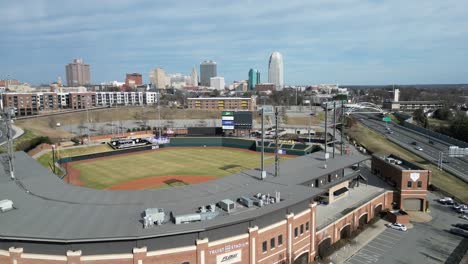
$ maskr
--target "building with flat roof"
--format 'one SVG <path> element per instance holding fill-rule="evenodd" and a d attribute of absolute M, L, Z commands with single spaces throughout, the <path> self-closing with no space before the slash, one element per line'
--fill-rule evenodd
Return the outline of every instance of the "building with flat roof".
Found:
<path fill-rule="evenodd" d="M 170 77 L 167 76 L 166 73 L 163 68 L 158 67 L 150 72 L 150 82 L 155 88 L 159 89 L 163 89 L 167 88 L 168 85 L 170 85 Z"/>
<path fill-rule="evenodd" d="M 143 76 L 139 73 L 128 73 L 126 74 L 125 85 L 128 87 L 134 88 L 138 86 L 143 84 L 142 77 Z"/>
<path fill-rule="evenodd" d="M 195 98 L 188 98 L 188 109 L 203 110 L 239 110 L 256 111 L 256 96 L 253 96 L 249 98 L 235 97 L 213 97 L 201 98 L 203 97 Z"/>
<path fill-rule="evenodd" d="M 316 256 L 327 256 L 332 244 L 351 236 L 351 232 L 358 230 L 385 209 L 391 208 L 394 201 L 394 189 L 380 178 L 372 174 L 364 163 L 369 157 L 356 153 L 325 160 L 323 151 L 282 161 L 279 177 L 274 177 L 274 165 L 266 166 L 267 178 L 259 181 L 259 170 L 248 170 L 209 182 L 166 189 L 135 191 L 120 191 L 98 190 L 74 186 L 64 182 L 23 152 L 16 152 L 15 157 L 15 180 L 10 179 L 6 163 L 0 163 L 0 198 L 13 202 L 13 209 L 0 214 L 0 263 L 72 263 L 81 264 L 98 263 L 189 263 L 193 264 L 214 263 L 309 263 Z M 142 214 L 149 208 L 160 208 L 171 216 L 160 225 L 144 228 Z M 212 219 L 196 220 L 202 211 L 201 206 L 215 204 L 222 201 L 227 205 L 235 204 L 226 211 L 215 205 L 216 216 Z M 323 202 L 323 196 L 329 193 L 334 201 Z M 189 222 L 185 224 L 176 224 L 176 219 Z M 162 210 L 152 210 L 156 216 Z M 271 201 L 260 205 L 260 200 Z"/>
<path fill-rule="evenodd" d="M 383 104 L 383 109 L 391 110 L 396 111 L 413 111 L 419 109 L 429 109 L 433 110 L 443 108 L 445 104 L 441 101 L 385 101 Z"/>
<path fill-rule="evenodd" d="M 430 184 L 431 175 L 431 171 L 427 170 L 405 160 L 400 157 L 393 155 L 376 154 L 372 156 L 372 172 L 396 188 L 396 197 L 395 201 L 401 209 L 408 210 L 425 211 L 427 206 L 427 189 Z"/>
<path fill-rule="evenodd" d="M 207 87 L 211 85 L 210 83 L 210 79 L 217 76 L 217 64 L 215 61 L 209 60 L 210 61 L 205 61 L 200 64 L 200 84 L 201 86 L 205 86 Z"/>
<path fill-rule="evenodd" d="M 210 79 L 210 87 L 214 88 L 216 90 L 224 90 L 225 88 L 225 82 L 224 77 L 213 77 L 211 78 Z"/>
<path fill-rule="evenodd" d="M 67 91 L 65 92 L 49 92 L 27 93 L 4 93 L 2 98 L 3 102 L 3 107 L 10 107 L 16 109 L 16 116 L 24 116 L 40 114 L 42 112 L 48 112 L 56 110 L 61 110 L 70 109 L 74 110 L 98 107 L 104 107 L 122 105 L 154 105 L 157 101 L 157 92 L 89 92 Z"/>
<path fill-rule="evenodd" d="M 74 87 L 78 86 L 89 85 L 91 82 L 90 71 L 90 65 L 88 64 L 84 64 L 82 59 L 74 59 L 73 62 L 66 65 L 66 71 L 67 85 L 70 87 Z"/>
<path fill-rule="evenodd" d="M 260 73 L 258 70 L 254 69 L 250 69 L 248 75 L 248 89 L 251 91 L 255 90 L 256 85 L 260 83 Z"/>
<path fill-rule="evenodd" d="M 255 89 L 257 92 L 261 92 L 270 93 L 276 90 L 275 84 L 271 83 L 260 83 L 256 85 Z"/>

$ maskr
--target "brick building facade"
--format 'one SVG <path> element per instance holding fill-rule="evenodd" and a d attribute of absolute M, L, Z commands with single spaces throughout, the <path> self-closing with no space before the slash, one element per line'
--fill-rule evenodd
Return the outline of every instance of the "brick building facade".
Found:
<path fill-rule="evenodd" d="M 188 98 L 188 108 L 196 110 L 240 110 L 255 111 L 256 107 L 256 97 L 254 96 L 250 98 L 230 97 L 218 97 L 196 98 Z"/>
<path fill-rule="evenodd" d="M 431 171 L 426 170 L 399 157 L 392 155 L 384 156 L 386 155 L 374 155 L 372 158 L 372 171 L 397 189 L 397 200 L 394 202 L 397 202 L 399 207 L 404 210 L 415 211 L 426 211 L 427 189 L 430 184 Z"/>

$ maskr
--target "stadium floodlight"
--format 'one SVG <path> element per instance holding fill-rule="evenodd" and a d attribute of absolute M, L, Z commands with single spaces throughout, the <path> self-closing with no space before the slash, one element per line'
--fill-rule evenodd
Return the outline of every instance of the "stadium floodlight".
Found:
<path fill-rule="evenodd" d="M 265 135 L 264 126 L 264 108 L 262 107 L 259 112 L 259 113 L 261 116 L 261 178 L 262 180 L 266 178 L 266 172 L 264 166 L 264 133 Z"/>

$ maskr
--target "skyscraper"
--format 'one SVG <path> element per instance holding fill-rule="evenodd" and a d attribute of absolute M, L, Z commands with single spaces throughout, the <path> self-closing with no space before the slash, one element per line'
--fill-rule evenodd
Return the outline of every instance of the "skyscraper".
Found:
<path fill-rule="evenodd" d="M 90 84 L 90 65 L 88 64 L 84 64 L 82 59 L 74 59 L 72 63 L 66 65 L 66 72 L 67 84 L 69 87 L 73 87 L 78 86 Z"/>
<path fill-rule="evenodd" d="M 252 91 L 253 90 L 254 90 L 256 85 L 260 83 L 260 73 L 258 70 L 254 69 L 250 69 L 248 75 L 248 89 Z"/>
<path fill-rule="evenodd" d="M 198 86 L 198 77 L 197 72 L 195 67 L 193 67 L 191 75 L 191 85 L 194 86 Z"/>
<path fill-rule="evenodd" d="M 153 86 L 158 89 L 165 89 L 168 84 L 166 74 L 163 68 L 158 67 L 150 72 L 150 81 Z"/>
<path fill-rule="evenodd" d="M 216 62 L 209 60 L 211 61 L 205 61 L 200 64 L 200 82 L 201 86 L 210 86 L 210 78 L 218 76 L 217 75 L 217 66 Z"/>
<path fill-rule="evenodd" d="M 281 91 L 282 90 L 284 86 L 283 65 L 283 60 L 282 55 L 278 52 L 274 51 L 271 55 L 269 60 L 268 71 L 268 82 L 274 84 L 277 91 Z"/>

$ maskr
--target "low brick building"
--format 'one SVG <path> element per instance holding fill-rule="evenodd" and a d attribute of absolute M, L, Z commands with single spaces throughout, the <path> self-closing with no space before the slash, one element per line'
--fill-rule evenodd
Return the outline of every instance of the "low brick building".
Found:
<path fill-rule="evenodd" d="M 431 171 L 427 170 L 394 155 L 381 155 L 377 154 L 372 156 L 372 172 L 374 173 L 393 186 L 394 186 L 397 191 L 397 201 L 399 208 L 408 211 L 426 211 L 427 189 L 430 184 Z"/>

